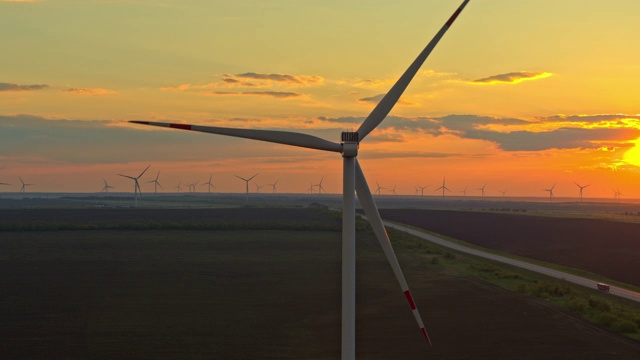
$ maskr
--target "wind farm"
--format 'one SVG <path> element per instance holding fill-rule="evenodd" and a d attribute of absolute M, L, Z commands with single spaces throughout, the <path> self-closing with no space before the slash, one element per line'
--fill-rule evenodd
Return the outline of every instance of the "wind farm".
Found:
<path fill-rule="evenodd" d="M 633 97 L 635 48 L 620 41 L 637 31 L 632 15 L 640 6 L 593 3 L 578 7 L 545 1 L 501 7 L 466 0 L 385 5 L 233 2 L 144 2 L 125 0 L 73 8 L 65 2 L 0 1 L 0 24 L 13 32 L 0 63 L 0 171 L 0 218 L 0 281 L 8 291 L 0 301 L 3 326 L 0 347 L 3 358 L 143 358 L 502 359 L 636 359 L 640 349 L 640 277 L 636 266 L 640 251 L 640 171 L 640 120 Z M 54 57 L 37 49 L 50 49 L 51 36 L 60 40 Z M 619 48 L 630 49 L 626 57 L 610 56 Z"/>

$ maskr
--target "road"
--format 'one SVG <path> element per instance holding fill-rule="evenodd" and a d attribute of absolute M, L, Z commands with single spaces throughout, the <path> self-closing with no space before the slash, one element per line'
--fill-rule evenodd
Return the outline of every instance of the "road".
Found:
<path fill-rule="evenodd" d="M 580 285 L 592 289 L 596 289 L 596 281 L 538 265 L 489 253 L 476 249 L 471 248 L 445 240 L 436 236 L 424 233 L 398 224 L 383 220 L 386 227 L 405 232 L 433 243 L 458 251 L 525 269 Z M 640 293 L 614 286 L 610 286 L 609 294 L 628 299 L 636 302 L 640 302 Z"/>

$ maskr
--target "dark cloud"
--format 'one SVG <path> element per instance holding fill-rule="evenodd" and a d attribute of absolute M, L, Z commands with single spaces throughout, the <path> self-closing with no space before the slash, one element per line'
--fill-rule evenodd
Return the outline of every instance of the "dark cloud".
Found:
<path fill-rule="evenodd" d="M 531 131 L 527 130 L 509 131 L 510 126 L 526 127 L 545 123 L 539 120 L 534 122 L 515 118 L 503 118 L 469 115 L 449 115 L 442 117 L 421 117 L 413 118 L 389 116 L 380 124 L 379 130 L 391 129 L 399 132 L 399 135 L 375 132 L 371 134 L 371 140 L 378 142 L 396 142 L 403 141 L 402 132 L 419 132 L 434 136 L 448 134 L 467 139 L 482 140 L 493 142 L 500 148 L 506 151 L 535 151 L 553 149 L 570 149 L 575 148 L 592 149 L 607 146 L 627 147 L 626 143 L 640 137 L 640 130 L 630 126 L 615 128 L 597 128 L 585 129 L 578 124 L 574 127 L 567 127 L 546 131 Z M 365 117 L 348 117 L 338 118 L 318 117 L 317 120 L 344 126 L 351 125 L 355 127 L 364 121 Z M 586 116 L 575 116 L 565 117 L 573 119 L 584 119 Z M 635 116 L 615 115 L 620 118 L 635 118 Z M 504 126 L 504 131 L 493 130 L 499 126 Z"/>
<path fill-rule="evenodd" d="M 323 78 L 319 76 L 299 75 L 275 74 L 265 74 L 252 72 L 242 73 L 243 74 L 227 75 L 245 79 L 251 79 L 271 81 L 278 82 L 303 85 L 317 83 L 322 82 Z"/>
<path fill-rule="evenodd" d="M 49 87 L 48 85 L 43 84 L 25 85 L 21 85 L 13 83 L 0 83 L 0 92 L 19 91 L 35 91 L 45 89 Z"/>
<path fill-rule="evenodd" d="M 502 74 L 500 74 L 484 78 L 473 80 L 472 83 L 490 84 L 503 83 L 517 83 L 526 80 L 531 80 L 545 78 L 551 76 L 551 73 L 545 72 L 530 72 L 524 71 L 522 72 L 513 72 Z"/>
<path fill-rule="evenodd" d="M 376 104 L 385 96 L 384 92 L 383 94 L 379 94 L 372 97 L 367 97 L 359 99 L 357 100 L 360 102 L 368 102 Z"/>
<path fill-rule="evenodd" d="M 203 94 L 211 95 L 232 96 L 262 96 L 278 98 L 291 98 L 298 97 L 302 96 L 302 94 L 291 92 L 264 91 L 242 92 L 237 92 L 215 91 L 202 91 Z"/>

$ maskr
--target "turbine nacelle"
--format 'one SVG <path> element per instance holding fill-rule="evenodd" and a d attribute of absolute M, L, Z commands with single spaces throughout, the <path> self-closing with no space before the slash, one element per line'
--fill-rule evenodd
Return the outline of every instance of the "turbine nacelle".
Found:
<path fill-rule="evenodd" d="M 343 157 L 356 157 L 358 152 L 359 144 L 359 132 L 342 132 L 341 136 L 342 144 L 341 142 L 342 148 L 341 152 Z"/>

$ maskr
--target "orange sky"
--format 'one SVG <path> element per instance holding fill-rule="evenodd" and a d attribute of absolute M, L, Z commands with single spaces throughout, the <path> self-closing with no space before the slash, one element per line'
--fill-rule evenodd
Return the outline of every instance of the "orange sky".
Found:
<path fill-rule="evenodd" d="M 0 182 L 7 183 L 0 191 L 19 191 L 19 176 L 33 185 L 28 191 L 99 192 L 105 179 L 119 191 L 132 191 L 133 185 L 116 173 L 133 175 L 152 165 L 142 181 L 151 181 L 157 173 L 166 191 L 173 191 L 177 183 L 205 182 L 211 173 L 218 192 L 243 192 L 244 184 L 233 175 L 248 176 L 258 173 L 257 185 L 278 182 L 280 192 L 303 192 L 323 177 L 326 191 L 341 192 L 340 155 L 210 135 L 142 128 L 125 123 L 129 120 L 153 120 L 236 127 L 301 131 L 338 142 L 340 131 L 355 129 L 459 4 L 455 1 L 399 1 L 392 6 L 386 2 L 330 1 L 319 3 L 280 1 L 205 2 L 169 0 L 161 2 L 138 0 L 0 2 L 0 31 L 14 35 L 1 40 L 5 53 L 0 59 Z M 372 188 L 376 182 L 401 194 L 414 194 L 416 185 L 429 185 L 424 194 L 440 185 L 444 176 L 451 191 L 475 196 L 486 182 L 486 196 L 541 196 L 549 196 L 542 190 L 556 184 L 554 196 L 578 197 L 578 184 L 589 184 L 584 197 L 611 197 L 617 188 L 628 198 L 640 198 L 636 185 L 640 175 L 638 90 L 640 79 L 638 36 L 640 27 L 631 15 L 640 12 L 638 1 L 541 1 L 472 0 L 430 57 L 389 116 L 360 146 L 360 160 Z M 143 184 L 143 192 L 152 190 L 152 184 Z"/>

